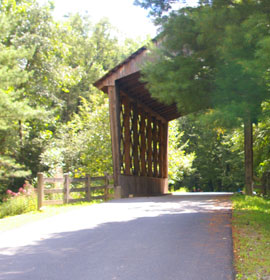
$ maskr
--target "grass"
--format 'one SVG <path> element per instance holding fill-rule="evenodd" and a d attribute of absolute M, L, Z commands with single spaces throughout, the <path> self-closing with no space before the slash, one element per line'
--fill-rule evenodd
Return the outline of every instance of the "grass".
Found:
<path fill-rule="evenodd" d="M 15 216 L 10 216 L 0 219 L 0 231 L 5 231 L 20 227 L 20 226 L 40 220 L 48 218 L 56 215 L 59 214 L 65 213 L 69 211 L 75 210 L 81 207 L 90 205 L 95 204 L 100 202 L 100 200 L 95 200 L 91 202 L 82 202 L 78 203 L 61 205 L 49 206 L 43 207 L 42 211 L 37 211 L 37 210 Z"/>
<path fill-rule="evenodd" d="M 241 195 L 237 195 L 232 198 L 233 202 L 233 230 L 234 244 L 235 264 L 235 268 L 237 272 L 236 279 L 239 280 L 270 280 L 270 200 L 259 197 L 252 197 Z"/>
<path fill-rule="evenodd" d="M 93 197 L 91 202 L 81 202 L 70 204 L 50 206 L 46 206 L 42 208 L 42 211 L 37 211 L 37 197 L 35 192 L 31 185 L 23 185 L 25 186 L 19 189 L 18 193 L 15 193 L 10 190 L 7 191 L 7 195 L 6 200 L 2 203 L 0 203 L 0 231 L 16 228 L 25 224 L 50 217 L 55 215 L 69 211 L 83 206 L 101 202 L 101 199 L 95 199 L 95 196 L 99 196 L 105 194 L 100 191 L 96 191 L 92 192 Z M 53 200 L 57 200 L 62 199 L 62 194 L 49 194 L 45 195 L 46 199 Z M 72 192 L 71 198 L 79 198 L 83 197 L 84 193 L 75 193 L 75 196 Z M 112 194 L 113 190 L 109 190 L 109 194 Z"/>

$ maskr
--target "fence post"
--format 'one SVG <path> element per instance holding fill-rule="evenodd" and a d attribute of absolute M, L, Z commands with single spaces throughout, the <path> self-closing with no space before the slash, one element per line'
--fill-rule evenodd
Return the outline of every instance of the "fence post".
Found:
<path fill-rule="evenodd" d="M 66 172 L 66 174 L 64 174 L 64 195 L 63 200 L 64 204 L 67 204 L 69 200 L 69 187 L 70 183 L 69 176 Z"/>
<path fill-rule="evenodd" d="M 39 171 L 38 176 L 38 210 L 40 210 L 41 209 L 43 205 L 44 195 L 44 177 L 43 173 L 40 173 Z"/>
<path fill-rule="evenodd" d="M 89 174 L 86 174 L 85 182 L 86 194 L 86 200 L 90 202 L 91 200 L 91 178 Z"/>
<path fill-rule="evenodd" d="M 108 173 L 105 172 L 104 174 L 105 180 L 105 187 L 106 185 L 105 189 L 104 200 L 107 201 L 108 200 L 109 192 L 108 194 L 109 189 L 108 188 L 109 184 L 109 180 Z"/>

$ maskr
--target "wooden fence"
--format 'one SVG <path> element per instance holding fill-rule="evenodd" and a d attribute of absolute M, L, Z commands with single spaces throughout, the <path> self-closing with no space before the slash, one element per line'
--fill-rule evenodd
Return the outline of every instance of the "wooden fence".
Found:
<path fill-rule="evenodd" d="M 43 173 L 38 173 L 38 210 L 40 210 L 42 206 L 49 205 L 64 204 L 77 202 L 84 201 L 91 201 L 96 199 L 100 199 L 107 200 L 113 196 L 109 194 L 109 190 L 115 187 L 109 184 L 110 180 L 112 180 L 113 176 L 106 174 L 100 177 L 91 177 L 87 174 L 85 178 L 70 178 L 68 174 L 64 174 L 64 178 L 45 178 Z M 46 200 L 45 197 L 46 194 L 62 194 L 62 199 L 56 200 Z M 71 198 L 70 194 L 75 192 L 85 192 L 85 198 Z M 46 184 L 63 184 L 63 188 L 45 188 Z M 98 186 L 91 186 L 91 182 L 100 181 L 104 179 L 104 185 Z M 76 183 L 84 183 L 84 187 L 75 188 L 74 184 L 71 188 L 70 185 Z M 96 191 L 103 191 L 103 195 L 94 195 L 93 192 Z"/>

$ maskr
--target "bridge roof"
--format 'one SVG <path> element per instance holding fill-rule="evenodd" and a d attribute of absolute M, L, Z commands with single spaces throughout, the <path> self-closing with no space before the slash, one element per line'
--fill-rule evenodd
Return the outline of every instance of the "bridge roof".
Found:
<path fill-rule="evenodd" d="M 96 87 L 106 93 L 108 92 L 108 87 L 117 85 L 121 93 L 122 91 L 135 101 L 148 108 L 161 116 L 168 121 L 175 119 L 181 116 L 181 115 L 177 110 L 176 104 L 168 105 L 164 104 L 160 102 L 156 99 L 152 98 L 146 86 L 146 83 L 144 83 L 140 80 L 141 76 L 141 69 L 142 65 L 146 58 L 147 52 L 147 47 L 142 47 L 135 52 L 122 62 L 108 72 L 102 77 L 97 81 L 94 84 Z"/>

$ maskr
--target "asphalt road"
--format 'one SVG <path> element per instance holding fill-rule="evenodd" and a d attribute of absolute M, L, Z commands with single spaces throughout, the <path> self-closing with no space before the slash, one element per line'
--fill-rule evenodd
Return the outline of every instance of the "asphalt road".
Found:
<path fill-rule="evenodd" d="M 0 233 L 0 280 L 6 280 L 122 280 L 229 280 L 234 279 L 232 262 L 233 256 L 231 229 L 231 206 L 227 196 L 205 195 L 178 195 L 157 197 L 124 199 L 87 207 L 28 225 L 15 230 Z"/>

